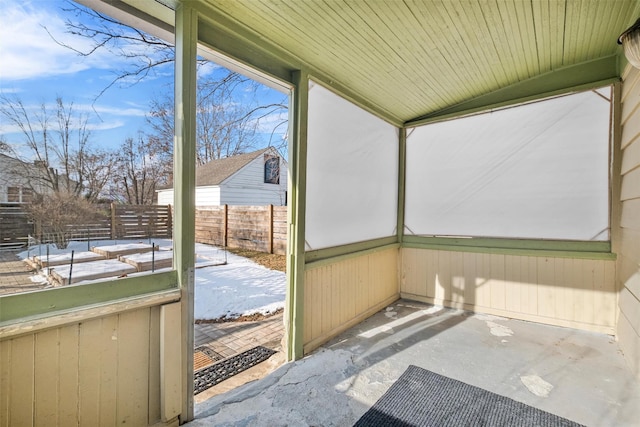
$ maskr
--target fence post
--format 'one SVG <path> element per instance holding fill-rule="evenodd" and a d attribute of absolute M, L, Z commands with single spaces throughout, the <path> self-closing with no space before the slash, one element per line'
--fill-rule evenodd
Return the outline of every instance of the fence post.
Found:
<path fill-rule="evenodd" d="M 268 207 L 268 242 L 267 240 L 268 248 L 268 253 L 272 254 L 274 253 L 273 249 L 273 245 L 274 223 L 274 217 L 273 206 L 271 203 Z"/>
<path fill-rule="evenodd" d="M 223 247 L 227 248 L 228 242 L 228 205 L 226 204 L 224 205 L 223 214 Z"/>
<path fill-rule="evenodd" d="M 111 239 L 114 240 L 117 238 L 116 233 L 116 210 L 115 203 L 111 203 Z"/>
<path fill-rule="evenodd" d="M 169 203 L 167 206 L 167 222 L 168 222 L 167 226 L 167 230 L 168 238 L 172 238 L 173 237 L 172 218 L 172 207 Z"/>

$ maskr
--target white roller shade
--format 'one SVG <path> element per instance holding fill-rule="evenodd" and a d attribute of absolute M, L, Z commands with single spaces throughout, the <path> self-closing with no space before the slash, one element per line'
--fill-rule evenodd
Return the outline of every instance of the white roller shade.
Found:
<path fill-rule="evenodd" d="M 312 83 L 309 95 L 308 124 L 307 177 L 306 240 L 308 250 L 325 248 L 394 235 L 396 226 L 398 163 L 398 129 L 320 86 Z"/>
<path fill-rule="evenodd" d="M 407 138 L 407 163 L 405 229 L 407 234 L 604 241 L 609 239 L 609 177 L 610 87 L 597 92 L 591 91 L 552 99 L 485 114 L 422 126 L 413 130 Z"/>

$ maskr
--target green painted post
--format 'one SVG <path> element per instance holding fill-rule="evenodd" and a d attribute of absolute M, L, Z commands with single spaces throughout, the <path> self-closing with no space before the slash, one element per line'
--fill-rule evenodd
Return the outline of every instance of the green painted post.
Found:
<path fill-rule="evenodd" d="M 291 101 L 290 109 L 293 113 L 290 126 L 289 167 L 288 191 L 289 196 L 288 222 L 290 227 L 287 262 L 288 280 L 287 300 L 286 304 L 288 316 L 287 356 L 288 360 L 295 360 L 303 357 L 303 344 L 304 279 L 305 269 L 305 223 L 306 201 L 306 165 L 307 143 L 308 107 L 308 88 L 309 80 L 307 72 L 295 70 L 292 74 L 295 89 Z"/>
<path fill-rule="evenodd" d="M 406 167 L 406 140 L 407 132 L 406 128 L 399 128 L 399 144 L 398 151 L 399 149 L 398 170 L 398 179 L 397 224 L 397 242 L 402 244 L 404 235 L 404 222 L 405 200 Z"/>
<path fill-rule="evenodd" d="M 175 94 L 174 189 L 175 224 L 174 233 L 174 263 L 181 292 L 182 314 L 182 336 L 183 390 L 183 402 L 181 423 L 193 419 L 193 388 L 194 296 L 195 232 L 195 194 L 196 98 L 196 72 L 198 15 L 189 2 L 181 2 L 176 6 L 175 25 Z"/>

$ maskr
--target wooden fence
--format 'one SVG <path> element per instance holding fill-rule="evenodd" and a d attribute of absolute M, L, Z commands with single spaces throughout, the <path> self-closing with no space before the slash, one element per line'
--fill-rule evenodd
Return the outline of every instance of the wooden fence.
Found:
<path fill-rule="evenodd" d="M 287 234 L 287 206 L 225 206 L 197 207 L 195 221 L 196 242 L 225 247 L 247 249 L 282 255 L 286 254 Z M 171 206 L 125 205 L 112 204 L 103 207 L 104 215 L 90 223 L 70 225 L 69 240 L 136 239 L 143 239 L 153 237 L 172 238 L 172 215 Z M 44 241 L 49 241 L 46 230 L 33 224 L 20 204 L 0 204 L 0 245 L 19 244 L 26 244 L 29 235 L 33 235 Z"/>
<path fill-rule="evenodd" d="M 226 247 L 255 250 L 262 252 L 286 255 L 287 229 L 287 206 L 230 206 L 226 205 L 221 206 L 200 207 L 196 208 L 196 222 L 195 226 L 196 242 Z"/>
<path fill-rule="evenodd" d="M 123 205 L 111 204 L 111 239 L 130 239 L 154 237 L 159 237 L 170 238 L 172 235 L 172 214 L 170 205 Z"/>
<path fill-rule="evenodd" d="M 35 227 L 24 210 L 21 205 L 12 203 L 2 203 L 0 206 L 0 248 L 4 246 L 10 246 L 26 244 L 29 235 L 33 233 Z"/>
<path fill-rule="evenodd" d="M 67 236 L 69 240 L 138 239 L 154 237 L 163 238 L 172 238 L 172 215 L 171 206 L 139 205 L 126 205 L 113 204 L 97 207 L 103 213 L 89 223 L 69 225 Z M 27 243 L 28 236 L 32 235 L 44 242 L 51 241 L 47 228 L 30 221 L 23 204 L 0 204 L 0 245 L 6 246 Z"/>

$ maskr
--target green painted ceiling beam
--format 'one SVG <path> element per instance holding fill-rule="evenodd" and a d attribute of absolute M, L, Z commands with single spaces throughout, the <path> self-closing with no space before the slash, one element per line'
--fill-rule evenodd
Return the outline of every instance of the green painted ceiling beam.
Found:
<path fill-rule="evenodd" d="M 486 94 L 456 105 L 406 122 L 404 126 L 411 127 L 504 107 L 573 91 L 584 90 L 606 85 L 620 80 L 619 59 L 617 55 L 612 55 L 607 57 L 571 66 L 558 69 Z"/>

